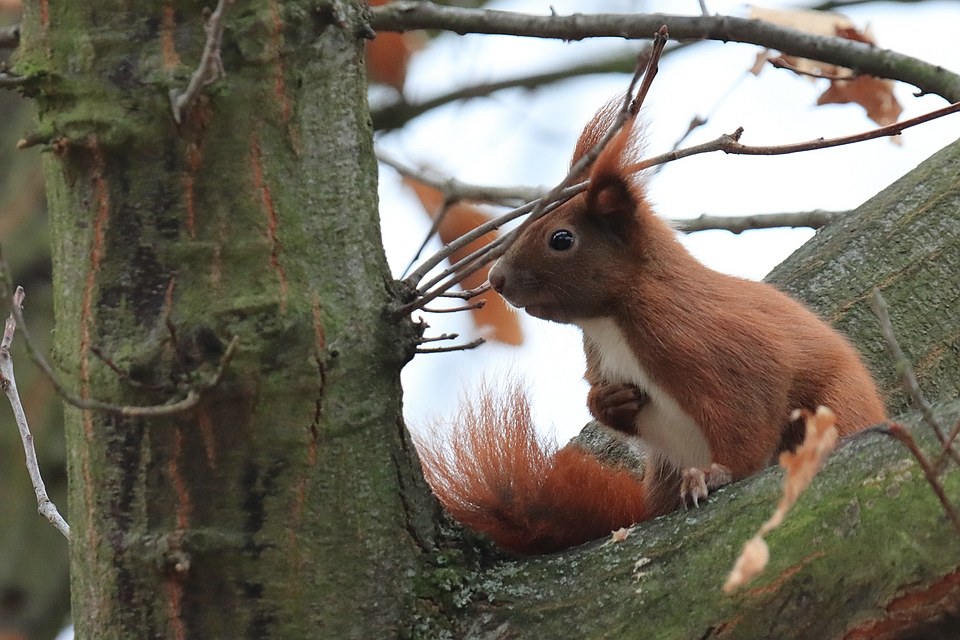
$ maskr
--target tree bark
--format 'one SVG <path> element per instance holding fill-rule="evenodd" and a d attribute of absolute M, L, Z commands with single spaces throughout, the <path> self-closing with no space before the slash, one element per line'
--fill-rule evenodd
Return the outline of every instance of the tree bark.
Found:
<path fill-rule="evenodd" d="M 221 384 L 202 392 L 201 403 L 187 412 L 152 419 L 66 408 L 73 615 L 78 638 L 366 638 L 392 636 L 409 627 L 416 609 L 412 585 L 421 552 L 433 543 L 435 509 L 401 420 L 399 370 L 412 353 L 416 328 L 388 313 L 396 298 L 379 237 L 374 159 L 362 61 L 365 18 L 361 3 L 237 2 L 228 5 L 222 58 L 226 73 L 175 126 L 168 91 L 185 87 L 204 46 L 202 2 L 37 2 L 27 4 L 17 66 L 38 106 L 39 135 L 50 140 L 45 164 L 54 260 L 57 366 L 79 395 L 125 405 L 157 404 L 180 398 L 212 377 L 233 338 L 240 344 Z M 119 376 L 96 355 L 98 351 L 127 374 Z"/>

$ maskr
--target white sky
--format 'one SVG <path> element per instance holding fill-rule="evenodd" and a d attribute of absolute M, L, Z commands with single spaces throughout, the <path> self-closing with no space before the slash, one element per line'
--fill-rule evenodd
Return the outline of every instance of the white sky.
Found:
<path fill-rule="evenodd" d="M 886 140 L 778 157 L 700 155 L 669 164 L 649 181 L 649 194 L 658 212 L 667 217 L 693 217 L 703 213 L 738 215 L 819 209 L 838 210 L 854 208 L 960 135 L 960 114 L 905 131 L 899 147 Z M 610 74 L 565 82 L 536 91 L 512 90 L 436 110 L 377 140 L 381 147 L 409 164 L 427 166 L 466 181 L 494 185 L 552 185 L 564 176 L 577 134 L 601 104 L 628 85 L 627 76 Z M 757 47 L 710 42 L 665 57 L 644 109 L 650 154 L 668 151 L 696 114 L 706 115 L 736 82 L 737 88 L 684 144 L 697 144 L 744 126 L 743 143 L 768 145 L 855 133 L 875 127 L 858 105 L 814 106 L 825 86 L 768 66 L 759 77 L 740 79 L 756 58 Z M 412 429 L 450 411 L 462 390 L 474 388 L 480 376 L 496 379 L 508 371 L 521 371 L 531 388 L 537 419 L 546 431 L 552 426 L 562 441 L 576 434 L 589 418 L 585 405 L 584 361 L 577 329 L 522 316 L 526 343 L 519 348 L 490 344 L 468 353 L 419 355 L 404 371 L 405 411 Z M 411 101 L 429 98 L 458 87 L 554 69 L 592 57 L 608 57 L 616 51 L 638 51 L 643 43 L 601 38 L 577 43 L 497 36 L 445 34 L 435 39 L 411 61 L 405 93 Z M 869 24 L 879 45 L 960 72 L 960 2 L 954 0 L 916 4 L 872 3 L 843 10 L 860 28 Z M 723 231 L 701 232 L 682 239 L 695 256 L 717 270 L 758 280 L 813 234 L 808 230 L 767 230 L 734 235 Z M 382 166 L 380 191 L 384 238 L 392 269 L 400 274 L 430 226 L 418 202 L 400 183 L 394 171 Z M 560 15 L 578 11 L 700 13 L 697 0 L 592 2 L 503 0 L 495 8 L 546 14 L 552 6 Z M 465 342 L 478 334 L 466 314 L 428 314 L 429 335 L 457 331 Z M 914 87 L 900 84 L 894 89 L 907 119 L 947 104 L 936 96 L 913 98 Z M 748 9 L 743 3 L 706 0 L 710 12 L 744 16 Z M 760 7 L 788 7 L 785 2 L 757 2 Z"/>

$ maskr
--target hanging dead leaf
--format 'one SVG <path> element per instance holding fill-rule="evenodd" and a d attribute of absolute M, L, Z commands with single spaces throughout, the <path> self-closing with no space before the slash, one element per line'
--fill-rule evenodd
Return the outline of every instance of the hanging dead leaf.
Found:
<path fill-rule="evenodd" d="M 366 58 L 368 73 L 371 81 L 385 84 L 394 88 L 398 91 L 402 91 L 404 85 L 409 59 L 414 53 L 423 47 L 425 39 L 421 31 L 400 32 L 378 32 L 375 39 L 366 43 Z M 385 5 L 392 0 L 369 0 L 368 4 L 374 6 Z"/>
<path fill-rule="evenodd" d="M 769 552 L 762 537 L 780 525 L 790 509 L 810 483 L 821 467 L 826 457 L 835 447 L 838 437 L 835 413 L 821 405 L 814 414 L 807 410 L 794 411 L 793 419 L 804 417 L 806 424 L 806 434 L 803 443 L 793 452 L 783 452 L 780 457 L 780 464 L 786 471 L 783 495 L 773 515 L 760 529 L 755 537 L 748 541 L 736 562 L 723 588 L 727 594 L 750 581 L 763 570 L 769 560 Z"/>
<path fill-rule="evenodd" d="M 799 74 L 814 77 L 824 77 L 831 80 L 830 87 L 818 98 L 817 105 L 852 103 L 860 104 L 866 111 L 869 118 L 881 126 L 889 125 L 897 121 L 903 110 L 893 94 L 893 82 L 868 76 L 855 76 L 850 69 L 816 61 L 785 55 L 779 57 L 785 63 L 785 67 Z M 789 11 L 752 7 L 750 17 L 814 34 L 836 36 L 846 39 L 876 45 L 875 38 L 868 27 L 861 31 L 844 15 L 830 12 L 816 11 Z M 756 76 L 762 55 L 766 61 L 776 57 L 765 50 L 751 70 Z M 900 145 L 900 138 L 892 137 L 891 141 Z"/>
<path fill-rule="evenodd" d="M 450 204 L 443 212 L 444 197 L 441 192 L 420 182 L 404 177 L 403 182 L 415 192 L 428 215 L 434 220 L 442 213 L 442 219 L 438 227 L 437 232 L 442 242 L 447 244 L 487 222 L 490 218 L 476 207 L 461 203 Z M 517 314 L 511 310 L 501 296 L 493 292 L 488 292 L 476 297 L 473 301 L 483 300 L 487 303 L 481 308 L 472 310 L 474 320 L 480 330 L 489 332 L 488 338 L 512 345 L 522 344 L 523 337 Z M 451 263 L 456 262 L 493 241 L 498 235 L 493 231 L 452 254 L 449 259 Z M 465 290 L 481 286 L 488 279 L 489 265 L 464 279 L 461 285 Z"/>
<path fill-rule="evenodd" d="M 817 105 L 832 104 L 840 104 L 854 102 L 864 107 L 869 118 L 881 126 L 885 126 L 896 122 L 903 110 L 893 94 L 893 82 L 869 76 L 861 76 L 848 80 L 842 80 L 832 81 L 830 87 L 818 98 Z M 896 142 L 900 138 L 890 138 Z"/>

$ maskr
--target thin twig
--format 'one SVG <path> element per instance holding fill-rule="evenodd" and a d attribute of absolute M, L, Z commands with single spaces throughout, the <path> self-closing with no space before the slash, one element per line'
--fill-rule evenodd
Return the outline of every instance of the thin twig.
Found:
<path fill-rule="evenodd" d="M 20 398 L 17 390 L 10 348 L 17 324 L 13 311 L 6 321 L 2 340 L 0 344 L 0 383 L 6 394 L 13 410 L 23 444 L 26 460 L 26 465 L 36 496 L 39 513 L 49 521 L 69 540 L 70 528 L 48 495 L 41 475 L 32 433 L 29 428 Z M 19 309 L 25 296 L 22 287 L 17 287 L 13 297 L 13 308 Z"/>
<path fill-rule="evenodd" d="M 487 341 L 483 338 L 479 338 L 468 343 L 447 347 L 425 348 L 418 348 L 414 351 L 419 354 L 428 353 L 440 353 L 458 351 L 470 350 L 480 346 Z"/>
<path fill-rule="evenodd" d="M 950 453 L 954 451 L 953 444 L 957 437 L 960 436 L 960 420 L 958 420 L 951 431 L 944 446 L 943 450 L 938 457 L 935 463 L 935 466 L 938 470 L 941 469 L 946 460 L 946 458 L 950 456 Z"/>
<path fill-rule="evenodd" d="M 937 94 L 952 102 L 960 101 L 960 76 L 939 66 L 871 45 L 838 37 L 813 34 L 759 20 L 717 15 L 684 16 L 659 14 L 603 14 L 535 15 L 518 12 L 443 6 L 429 2 L 399 1 L 372 8 L 371 26 L 378 31 L 405 31 L 419 29 L 435 29 L 466 33 L 482 33 L 576 40 L 592 37 L 613 37 L 644 40 L 661 25 L 666 25 L 675 40 L 710 40 L 747 43 L 777 50 L 785 54 L 829 63 L 850 69 L 857 73 L 907 82 L 919 88 L 921 92 Z"/>
<path fill-rule="evenodd" d="M 749 230 L 788 227 L 794 228 L 801 227 L 817 229 L 822 227 L 832 220 L 849 214 L 845 211 L 832 211 L 815 210 L 804 212 L 792 212 L 750 215 L 746 216 L 727 216 L 703 214 L 695 218 L 669 221 L 677 230 L 686 233 L 690 233 L 708 230 L 724 230 L 736 234 Z"/>
<path fill-rule="evenodd" d="M 488 291 L 492 288 L 489 282 L 485 282 L 485 283 L 476 288 L 458 292 L 447 292 L 438 297 L 449 298 L 453 298 L 469 300 Z"/>
<path fill-rule="evenodd" d="M 122 369 L 102 352 L 102 350 L 95 346 L 90 346 L 90 351 L 108 367 L 128 383 L 134 386 L 151 391 L 159 391 L 163 389 L 163 385 L 157 384 L 150 384 L 144 383 L 133 378 L 130 373 Z"/>
<path fill-rule="evenodd" d="M 42 355 L 35 343 L 23 319 L 20 309 L 15 305 L 12 310 L 12 315 L 20 326 L 24 341 L 30 356 L 47 377 L 63 400 L 69 404 L 83 410 L 92 410 L 103 411 L 129 417 L 153 417 L 170 415 L 190 409 L 199 403 L 202 392 L 217 386 L 222 380 L 226 368 L 233 357 L 239 345 L 239 337 L 234 336 L 221 358 L 216 372 L 209 380 L 195 388 L 189 389 L 183 399 L 159 405 L 143 406 L 133 406 L 117 405 L 89 398 L 80 397 L 69 390 L 58 377 L 51 366 Z"/>
<path fill-rule="evenodd" d="M 531 212 L 547 196 L 542 197 L 508 212 L 483 224 L 449 244 L 429 258 L 405 278 L 404 282 L 410 286 L 417 286 L 426 274 L 455 252 L 488 233 L 497 230 L 505 224 Z M 560 195 L 560 200 L 568 199 L 585 190 L 587 183 L 583 182 L 567 188 Z M 507 236 L 502 236 L 493 242 L 501 240 Z"/>
<path fill-rule="evenodd" d="M 434 313 L 454 313 L 464 311 L 474 310 L 482 308 L 486 305 L 487 301 L 486 299 L 469 304 L 454 308 L 430 308 L 425 306 L 420 308 L 425 312 Z"/>
<path fill-rule="evenodd" d="M 710 15 L 706 6 L 705 0 L 699 0 L 699 5 L 703 16 L 708 16 Z"/>
<path fill-rule="evenodd" d="M 206 40 L 199 65 L 192 75 L 186 89 L 182 91 L 174 88 L 169 91 L 173 116 L 176 123 L 181 124 L 184 112 L 190 108 L 198 97 L 201 90 L 225 76 L 220 52 L 224 28 L 223 19 L 225 7 L 229 0 L 218 0 L 216 8 L 209 16 L 204 26 L 206 34 Z"/>
<path fill-rule="evenodd" d="M 847 81 L 855 79 L 857 75 L 849 72 L 845 75 L 830 74 L 826 74 L 819 71 L 808 71 L 801 68 L 786 61 L 782 56 L 772 58 L 768 58 L 767 61 L 770 65 L 776 68 L 788 70 L 798 75 L 806 76 L 818 79 L 827 79 L 833 81 Z"/>
<path fill-rule="evenodd" d="M 784 145 L 764 146 L 751 146 L 738 143 L 744 128 L 738 128 L 733 134 L 724 134 L 709 142 L 655 156 L 628 166 L 626 171 L 637 172 L 653 166 L 699 154 L 718 151 L 733 155 L 780 155 L 834 147 L 900 134 L 904 130 L 960 111 L 960 101 L 914 118 L 906 120 L 858 134 L 830 139 L 819 138 L 815 140 Z"/>
<path fill-rule="evenodd" d="M 879 320 L 886 343 L 895 361 L 895 367 L 901 379 L 901 384 L 915 405 L 921 412 L 925 421 L 933 430 L 941 444 L 947 446 L 948 440 L 943 428 L 935 416 L 932 407 L 923 395 L 909 360 L 902 350 L 894 333 L 889 312 L 889 307 L 879 290 L 875 287 L 871 304 L 871 308 Z"/>
<path fill-rule="evenodd" d="M 609 59 L 578 64 L 556 71 L 536 74 L 461 88 L 433 98 L 414 103 L 406 102 L 402 97 L 395 102 L 372 110 L 371 117 L 375 131 L 387 131 L 399 128 L 415 118 L 433 109 L 458 101 L 486 97 L 496 92 L 514 88 L 535 89 L 573 78 L 596 74 L 611 73 L 632 73 L 635 66 L 636 55 L 625 56 L 621 55 Z M 684 46 L 677 44 L 663 53 L 680 50 Z"/>
<path fill-rule="evenodd" d="M 543 196 L 546 189 L 520 186 L 510 187 L 487 187 L 465 183 L 454 178 L 423 169 L 417 169 L 404 164 L 378 149 L 376 153 L 378 161 L 392 168 L 402 175 L 440 191 L 446 198 L 452 201 L 460 200 L 490 203 L 508 206 L 520 206 Z"/>
<path fill-rule="evenodd" d="M 887 430 L 888 434 L 902 443 L 908 448 L 921 467 L 928 482 L 932 487 L 954 527 L 960 533 L 960 516 L 955 507 L 946 495 L 943 487 L 939 479 L 937 470 L 929 461 L 917 445 L 911 434 L 900 423 L 891 423 Z"/>
<path fill-rule="evenodd" d="M 447 334 L 446 333 L 438 336 L 432 337 L 422 337 L 416 342 L 419 344 L 449 340 L 455 339 L 459 337 L 459 333 L 455 333 Z"/>

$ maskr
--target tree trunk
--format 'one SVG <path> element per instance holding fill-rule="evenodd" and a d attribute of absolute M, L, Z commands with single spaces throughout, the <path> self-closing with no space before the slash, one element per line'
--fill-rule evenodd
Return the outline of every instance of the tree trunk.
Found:
<path fill-rule="evenodd" d="M 433 544 L 435 510 L 401 421 L 399 370 L 412 353 L 414 326 L 388 313 L 396 298 L 379 239 L 375 166 L 362 60 L 365 20 L 360 2 L 236 2 L 228 4 L 222 55 L 226 76 L 187 110 L 182 126 L 174 124 L 168 91 L 185 87 L 205 45 L 202 2 L 38 2 L 27 3 L 17 69 L 31 78 L 27 91 L 38 104 L 39 135 L 51 141 L 45 163 L 53 245 L 57 366 L 79 395 L 125 405 L 156 404 L 178 399 L 211 379 L 234 338 L 240 344 L 220 384 L 202 391 L 197 407 L 165 417 L 137 417 L 67 408 L 73 614 L 78 638 L 367 638 L 392 636 L 409 627 L 415 610 L 412 586 L 421 550 Z"/>

